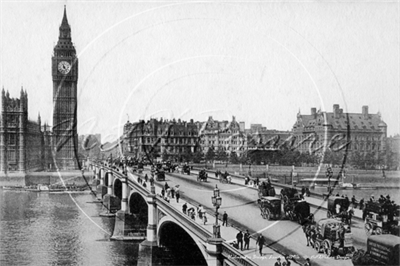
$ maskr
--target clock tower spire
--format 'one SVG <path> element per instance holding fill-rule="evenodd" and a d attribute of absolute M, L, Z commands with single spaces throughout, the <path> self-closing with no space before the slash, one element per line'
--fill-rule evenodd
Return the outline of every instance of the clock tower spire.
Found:
<path fill-rule="evenodd" d="M 79 169 L 78 156 L 77 113 L 77 91 L 78 69 L 78 60 L 75 48 L 71 38 L 71 29 L 67 17 L 66 8 L 64 5 L 64 13 L 61 24 L 59 28 L 59 36 L 58 41 L 54 49 L 52 60 L 53 99 L 53 162 L 56 168 L 60 170 L 72 170 Z"/>

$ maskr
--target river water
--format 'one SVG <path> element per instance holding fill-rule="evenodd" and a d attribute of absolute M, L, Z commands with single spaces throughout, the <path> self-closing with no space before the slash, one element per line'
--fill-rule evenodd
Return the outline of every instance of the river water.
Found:
<path fill-rule="evenodd" d="M 370 188 L 366 189 L 334 189 L 333 195 L 339 194 L 340 196 L 345 195 L 347 195 L 350 199 L 354 195 L 355 197 L 359 202 L 363 197 L 365 201 L 368 201 L 372 195 L 373 195 L 376 200 L 382 195 L 386 197 L 388 195 L 390 195 L 391 200 L 395 201 L 396 204 L 400 204 L 400 198 L 399 189 L 393 189 L 381 188 L 379 189 Z M 322 193 L 326 193 L 327 191 L 327 187 L 316 187 L 313 191 Z"/>
<path fill-rule="evenodd" d="M 91 203 L 96 198 L 87 192 L 74 194 L 59 193 L 49 193 L 6 191 L 0 190 L 0 265 L 103 265 L 136 265 L 138 256 L 138 243 L 128 242 L 110 241 L 109 238 L 114 226 L 114 218 L 99 217 L 102 205 Z"/>

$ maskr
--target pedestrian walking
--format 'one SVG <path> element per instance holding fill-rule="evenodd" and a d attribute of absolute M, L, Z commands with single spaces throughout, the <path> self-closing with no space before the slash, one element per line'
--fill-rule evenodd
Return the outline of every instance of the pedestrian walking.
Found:
<path fill-rule="evenodd" d="M 179 203 L 180 194 L 179 191 L 175 193 L 177 194 L 175 195 L 176 197 L 176 202 Z"/>
<path fill-rule="evenodd" d="M 310 197 L 310 191 L 308 187 L 306 189 L 306 196 L 309 197 Z"/>
<path fill-rule="evenodd" d="M 276 262 L 275 262 L 274 266 L 282 266 L 281 259 L 282 258 L 278 257 Z"/>
<path fill-rule="evenodd" d="M 187 210 L 187 205 L 185 202 L 182 206 L 182 210 L 185 215 Z"/>
<path fill-rule="evenodd" d="M 152 175 L 149 180 L 150 182 L 150 186 L 154 186 L 154 179 Z"/>
<path fill-rule="evenodd" d="M 359 203 L 359 208 L 361 211 L 364 207 L 364 199 L 362 198 Z"/>
<path fill-rule="evenodd" d="M 171 198 L 175 198 L 175 191 L 173 187 L 171 187 Z"/>
<path fill-rule="evenodd" d="M 307 262 L 303 265 L 306 266 L 311 266 L 311 263 L 309 258 L 307 258 L 306 261 Z"/>
<path fill-rule="evenodd" d="M 169 187 L 169 184 L 168 186 L 167 182 L 165 182 L 164 189 L 166 192 Z"/>
<path fill-rule="evenodd" d="M 161 193 L 161 194 L 164 199 L 165 194 L 165 190 L 163 189 L 162 188 Z"/>
<path fill-rule="evenodd" d="M 206 225 L 207 221 L 207 217 L 205 211 L 203 214 L 203 224 Z"/>
<path fill-rule="evenodd" d="M 265 240 L 262 234 L 260 234 L 256 241 L 256 246 L 257 244 L 259 248 L 259 252 L 260 256 L 262 256 L 262 252 L 263 246 L 265 242 Z"/>
<path fill-rule="evenodd" d="M 239 246 L 240 244 L 240 249 L 243 250 L 243 235 L 242 231 L 238 231 L 240 232 L 236 235 L 237 242 Z"/>
<path fill-rule="evenodd" d="M 367 214 L 366 208 L 363 208 L 362 211 L 362 217 L 363 221 L 365 221 Z"/>
<path fill-rule="evenodd" d="M 350 226 L 352 222 L 352 218 L 354 215 L 354 210 L 352 206 L 349 210 L 347 215 L 348 219 L 348 223 Z"/>
<path fill-rule="evenodd" d="M 222 226 L 225 226 L 223 225 L 227 226 L 229 224 L 227 223 L 228 217 L 228 213 L 227 215 L 226 210 L 223 215 L 223 222 Z"/>
<path fill-rule="evenodd" d="M 148 183 L 148 175 L 146 173 L 144 177 L 146 183 L 147 181 Z"/>
<path fill-rule="evenodd" d="M 245 249 L 249 250 L 250 236 L 249 232 L 247 229 L 244 235 L 244 249 L 247 250 Z"/>
<path fill-rule="evenodd" d="M 199 205 L 197 209 L 197 213 L 199 218 L 202 219 L 202 215 L 204 211 L 203 207 L 201 206 L 203 205 Z"/>

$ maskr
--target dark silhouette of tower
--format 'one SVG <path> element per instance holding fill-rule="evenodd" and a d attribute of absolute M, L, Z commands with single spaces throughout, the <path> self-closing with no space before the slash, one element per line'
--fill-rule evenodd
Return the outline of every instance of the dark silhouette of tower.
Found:
<path fill-rule="evenodd" d="M 53 98 L 53 156 L 55 168 L 61 170 L 73 170 L 79 168 L 77 154 L 78 137 L 77 134 L 77 91 L 78 69 L 78 60 L 75 48 L 71 40 L 71 29 L 68 23 L 66 12 L 65 6 L 62 22 L 59 28 L 59 38 L 57 44 L 54 48 L 54 53 L 52 59 Z"/>

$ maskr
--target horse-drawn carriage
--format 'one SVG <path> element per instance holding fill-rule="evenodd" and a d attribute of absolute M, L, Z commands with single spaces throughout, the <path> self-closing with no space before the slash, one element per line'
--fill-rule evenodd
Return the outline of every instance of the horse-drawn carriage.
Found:
<path fill-rule="evenodd" d="M 280 198 L 274 197 L 266 196 L 258 199 L 257 202 L 259 206 L 261 212 L 261 216 L 265 219 L 271 220 L 272 219 L 280 219 L 281 217 L 281 202 Z"/>
<path fill-rule="evenodd" d="M 370 201 L 366 203 L 365 210 L 366 214 L 365 223 L 365 230 L 367 235 L 370 236 L 370 235 L 391 234 L 399 236 L 399 206 L 390 202 L 382 202 L 384 203 Z"/>
<path fill-rule="evenodd" d="M 339 219 L 340 220 L 349 224 L 351 219 L 348 211 L 350 204 L 349 200 L 342 197 L 332 196 L 328 198 L 328 203 L 327 218 Z"/>
<path fill-rule="evenodd" d="M 259 185 L 258 189 L 258 193 L 259 199 L 260 199 L 267 196 L 274 197 L 276 194 L 275 189 L 271 184 L 270 182 L 264 181 Z"/>
<path fill-rule="evenodd" d="M 295 188 L 282 188 L 280 194 L 281 199 L 285 202 L 296 201 L 300 200 L 301 197 L 300 196 L 299 191 Z"/>
<path fill-rule="evenodd" d="M 202 181 L 207 182 L 208 175 L 205 170 L 201 170 L 200 172 L 199 170 L 199 173 L 197 177 L 197 181 Z"/>
<path fill-rule="evenodd" d="M 301 225 L 305 223 L 305 222 L 309 220 L 313 220 L 313 216 L 310 211 L 310 207 L 309 203 L 305 201 L 300 200 L 298 201 L 291 201 L 287 204 L 284 203 L 283 209 L 284 209 L 285 216 L 289 219 L 293 221 L 297 221 Z"/>
<path fill-rule="evenodd" d="M 283 208 L 285 216 L 292 221 L 296 221 L 300 224 L 304 224 L 307 219 L 314 219 L 310 211 L 310 206 L 307 202 L 302 200 L 298 191 L 296 188 L 282 188 L 281 191 L 280 196 L 283 202 Z"/>
<path fill-rule="evenodd" d="M 220 173 L 219 175 L 219 179 L 220 183 L 226 183 L 230 184 L 231 182 L 231 177 L 228 172 L 224 172 L 226 173 Z"/>
<path fill-rule="evenodd" d="M 389 266 L 400 265 L 400 237 L 392 235 L 376 235 L 368 237 L 367 243 L 367 251 L 359 249 L 353 254 L 352 261 L 355 266 L 364 265 L 384 265 Z"/>
<path fill-rule="evenodd" d="M 156 180 L 159 181 L 165 181 L 165 173 L 163 169 L 157 169 L 155 172 L 156 176 Z"/>
<path fill-rule="evenodd" d="M 190 166 L 186 164 L 182 166 L 182 172 L 183 174 L 187 174 L 190 175 Z"/>
<path fill-rule="evenodd" d="M 316 249 L 318 253 L 322 252 L 328 256 L 334 256 L 338 255 L 345 256 L 350 256 L 354 253 L 355 249 L 353 245 L 353 241 L 350 226 L 336 219 L 328 218 L 323 218 L 314 225 L 308 225 L 308 229 L 304 230 L 306 233 L 307 240 L 311 245 L 312 247 Z"/>

